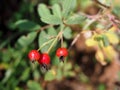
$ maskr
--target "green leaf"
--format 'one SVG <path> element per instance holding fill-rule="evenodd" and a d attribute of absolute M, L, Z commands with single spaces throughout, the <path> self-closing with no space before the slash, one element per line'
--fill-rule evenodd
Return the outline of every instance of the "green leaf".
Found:
<path fill-rule="evenodd" d="M 51 27 L 47 29 L 47 33 L 51 36 L 56 36 L 57 34 L 56 30 L 52 27 Z"/>
<path fill-rule="evenodd" d="M 75 72 L 71 71 L 66 71 L 68 72 L 64 72 L 64 75 L 67 77 L 71 77 L 75 76 Z"/>
<path fill-rule="evenodd" d="M 52 7 L 52 9 L 53 15 L 58 16 L 61 20 L 62 16 L 61 13 L 61 9 L 59 5 L 58 4 L 54 4 Z"/>
<path fill-rule="evenodd" d="M 15 23 L 15 27 L 16 27 L 21 30 L 25 30 L 29 31 L 38 30 L 40 29 L 40 25 L 37 24 L 31 21 L 27 20 L 20 20 Z"/>
<path fill-rule="evenodd" d="M 63 12 L 62 13 L 65 18 L 71 10 L 72 11 L 75 7 L 76 5 L 76 0 L 63 0 L 62 5 Z"/>
<path fill-rule="evenodd" d="M 57 68 L 57 72 L 56 79 L 61 80 L 63 76 L 62 70 L 59 68 Z"/>
<path fill-rule="evenodd" d="M 47 33 L 45 31 L 41 31 L 39 35 L 38 44 L 39 42 L 39 47 L 41 47 L 44 43 L 48 41 L 47 37 Z M 50 45 L 51 44 L 47 44 L 46 46 L 41 49 L 41 52 L 46 52 L 48 49 Z"/>
<path fill-rule="evenodd" d="M 35 39 L 37 35 L 37 33 L 35 32 L 30 32 L 26 37 L 25 35 L 20 37 L 17 42 L 19 44 L 23 47 L 30 45 Z"/>
<path fill-rule="evenodd" d="M 109 44 L 109 40 L 107 36 L 106 35 L 102 35 L 102 39 L 104 46 L 108 46 Z"/>
<path fill-rule="evenodd" d="M 52 70 L 49 70 L 45 75 L 45 80 L 47 81 L 51 81 L 55 79 L 55 75 Z"/>
<path fill-rule="evenodd" d="M 99 90 L 106 90 L 105 85 L 103 84 L 99 84 L 98 89 Z"/>
<path fill-rule="evenodd" d="M 34 81 L 28 81 L 27 86 L 28 86 L 28 90 L 43 90 L 39 83 Z"/>
<path fill-rule="evenodd" d="M 52 65 L 57 65 L 55 66 L 59 65 L 60 61 L 58 57 L 54 56 L 52 60 Z"/>
<path fill-rule="evenodd" d="M 9 68 L 6 72 L 4 78 L 2 82 L 5 83 L 6 83 L 11 76 L 13 72 L 14 72 L 12 68 Z"/>
<path fill-rule="evenodd" d="M 41 18 L 48 18 L 51 14 L 49 10 L 45 4 L 39 4 L 38 7 L 38 13 Z"/>
<path fill-rule="evenodd" d="M 36 70 L 38 69 L 34 70 L 33 75 L 35 79 L 35 80 L 39 80 L 40 76 L 40 74 L 38 70 Z"/>
<path fill-rule="evenodd" d="M 82 82 L 86 83 L 90 80 L 89 79 L 85 74 L 81 73 L 80 76 L 81 83 Z"/>
<path fill-rule="evenodd" d="M 113 1 L 111 0 L 98 0 L 99 2 L 107 6 L 110 6 L 112 4 L 113 6 Z"/>
<path fill-rule="evenodd" d="M 63 33 L 64 38 L 69 39 L 73 38 L 72 37 L 72 32 L 70 27 L 66 27 Z"/>
<path fill-rule="evenodd" d="M 50 10 L 46 7 L 47 6 L 43 4 L 39 4 L 38 9 L 38 13 L 41 18 L 42 21 L 48 24 L 53 24 L 57 25 L 61 23 L 62 23 L 62 21 L 60 17 L 59 18 L 60 14 L 60 10 L 58 9 L 60 9 L 58 5 L 55 5 L 52 7 L 57 9 L 53 10 L 53 14 L 54 14 L 56 15 L 52 15 L 50 12 Z M 59 17 L 58 15 L 59 13 Z M 57 12 L 57 10 L 58 10 L 58 11 Z"/>
<path fill-rule="evenodd" d="M 120 18 L 120 13 L 119 15 L 120 11 L 120 6 L 116 6 L 114 7 L 112 12 Z"/>
<path fill-rule="evenodd" d="M 56 30 L 52 27 L 48 29 L 47 28 L 47 32 L 43 31 L 41 31 L 41 34 L 40 32 L 38 41 L 39 45 L 39 48 L 46 43 L 49 42 L 49 43 L 42 48 L 41 47 L 41 52 L 46 52 L 50 46 L 52 42 L 52 39 L 49 38 L 54 37 L 57 35 L 57 34 Z M 50 42 L 50 40 L 51 40 L 51 41 Z"/>
<path fill-rule="evenodd" d="M 85 10 L 87 7 L 93 4 L 93 1 L 91 0 L 80 0 L 80 5 L 81 9 Z"/>
<path fill-rule="evenodd" d="M 66 22 L 64 23 L 69 24 L 78 24 L 82 23 L 85 19 L 86 18 L 82 15 L 78 15 L 76 14 L 68 18 Z"/>
<path fill-rule="evenodd" d="M 26 68 L 22 74 L 20 78 L 20 79 L 24 81 L 28 79 L 30 71 L 30 68 Z"/>
<path fill-rule="evenodd" d="M 54 5 L 54 4 L 62 2 L 59 0 L 49 0 L 50 5 Z"/>
<path fill-rule="evenodd" d="M 57 25 L 62 23 L 62 21 L 59 17 L 54 15 L 50 15 L 50 16 L 45 18 L 41 18 L 42 21 L 48 24 L 52 24 Z"/>
<path fill-rule="evenodd" d="M 65 67 L 64 65 L 64 70 L 65 72 L 71 69 L 72 69 L 72 64 L 70 63 L 66 63 Z"/>

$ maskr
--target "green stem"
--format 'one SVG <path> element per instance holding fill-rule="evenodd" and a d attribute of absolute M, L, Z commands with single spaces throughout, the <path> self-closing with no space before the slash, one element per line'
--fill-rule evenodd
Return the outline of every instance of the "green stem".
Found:
<path fill-rule="evenodd" d="M 48 54 L 53 47 L 62 34 L 63 33 L 64 25 L 65 24 L 61 24 L 60 28 L 61 26 L 61 28 L 59 33 L 56 38 L 55 38 L 53 42 L 49 48 L 47 52 Z"/>
<path fill-rule="evenodd" d="M 44 43 L 37 51 L 39 51 L 45 46 L 54 40 L 54 38 Z"/>
<path fill-rule="evenodd" d="M 56 38 L 55 38 L 53 42 L 49 48 L 47 52 L 48 54 L 58 39 L 60 34 L 61 33 L 59 33 Z"/>

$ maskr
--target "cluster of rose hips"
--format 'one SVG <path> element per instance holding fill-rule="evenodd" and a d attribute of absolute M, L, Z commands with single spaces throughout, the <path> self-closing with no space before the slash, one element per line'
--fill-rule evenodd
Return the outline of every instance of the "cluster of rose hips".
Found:
<path fill-rule="evenodd" d="M 36 61 L 43 67 L 47 69 L 47 67 L 50 63 L 51 59 L 50 61 L 50 57 L 48 53 L 40 53 L 39 51 L 35 50 L 31 50 L 28 55 L 30 61 L 35 62 Z M 64 61 L 64 56 L 65 58 L 68 54 L 68 52 L 66 48 L 58 48 L 56 52 L 56 56 L 61 60 L 59 61 Z"/>

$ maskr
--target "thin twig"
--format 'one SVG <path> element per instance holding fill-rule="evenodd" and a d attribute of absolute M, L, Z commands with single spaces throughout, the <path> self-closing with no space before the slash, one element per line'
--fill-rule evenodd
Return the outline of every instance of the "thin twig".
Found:
<path fill-rule="evenodd" d="M 63 32 L 59 32 L 59 33 L 52 43 L 47 52 L 48 54 L 56 42 Z"/>
<path fill-rule="evenodd" d="M 86 24 L 83 28 L 83 30 L 86 30 L 89 26 L 100 18 L 102 17 L 99 15 L 101 11 L 101 9 L 97 14 L 93 16 L 87 15 L 83 13 L 79 13 L 83 15 L 84 15 L 88 18 L 92 20 Z M 76 42 L 80 36 L 81 32 L 79 32 L 72 42 L 69 48 L 70 51 L 71 48 Z"/>
<path fill-rule="evenodd" d="M 98 4 L 108 9 L 111 7 L 109 6 L 108 6 L 102 3 L 97 0 L 91 0 Z"/>
<path fill-rule="evenodd" d="M 55 26 L 51 24 L 41 27 L 39 30 L 36 31 L 39 32 L 46 29 L 50 27 L 51 27 Z"/>

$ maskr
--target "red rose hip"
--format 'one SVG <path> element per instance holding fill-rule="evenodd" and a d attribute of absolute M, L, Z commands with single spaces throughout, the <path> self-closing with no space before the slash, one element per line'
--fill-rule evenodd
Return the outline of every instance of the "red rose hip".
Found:
<path fill-rule="evenodd" d="M 50 64 L 50 57 L 47 53 L 43 53 L 42 55 L 41 53 L 41 58 L 37 61 L 41 64 L 45 64 L 46 65 Z"/>
<path fill-rule="evenodd" d="M 43 53 L 42 55 L 41 53 L 41 57 L 38 61 L 41 66 L 42 69 L 48 70 L 48 66 L 50 63 L 50 57 L 47 53 Z"/>
<path fill-rule="evenodd" d="M 59 48 L 58 50 L 57 48 L 56 55 L 59 57 L 63 56 L 64 57 L 68 56 L 68 52 L 66 48 Z"/>
<path fill-rule="evenodd" d="M 64 57 L 68 56 L 68 52 L 66 48 L 58 48 L 56 52 L 56 56 L 60 58 L 59 59 L 63 61 L 64 59 Z"/>
<path fill-rule="evenodd" d="M 31 50 L 28 55 L 28 57 L 32 62 L 37 61 L 40 59 L 40 53 L 36 50 Z"/>

